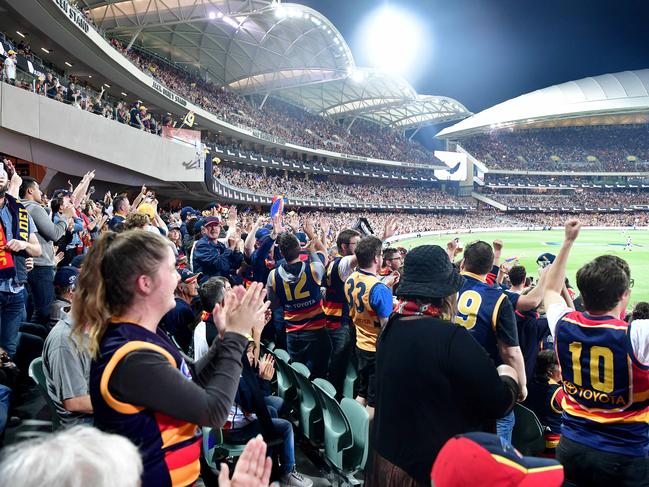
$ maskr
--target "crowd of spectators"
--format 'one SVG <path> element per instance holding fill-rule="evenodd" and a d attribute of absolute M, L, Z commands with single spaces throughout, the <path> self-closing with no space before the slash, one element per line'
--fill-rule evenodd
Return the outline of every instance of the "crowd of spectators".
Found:
<path fill-rule="evenodd" d="M 557 176 L 531 176 L 509 175 L 486 173 L 484 180 L 485 186 L 496 185 L 525 185 L 538 186 L 549 185 L 556 186 L 560 185 L 570 187 L 579 187 L 583 185 L 620 185 L 625 186 L 630 185 L 649 184 L 649 178 L 643 177 L 586 177 L 588 176 L 578 177 L 569 174 Z"/>
<path fill-rule="evenodd" d="M 218 118 L 227 122 L 258 130 L 304 147 L 330 150 L 341 153 L 381 159 L 424 163 L 422 164 L 441 163 L 431 151 L 427 150 L 416 141 L 410 141 L 396 131 L 366 122 L 355 122 L 351 131 L 347 131 L 342 125 L 333 120 L 310 113 L 302 109 L 272 97 L 267 100 L 261 109 L 254 105 L 261 105 L 261 99 L 257 99 L 255 104 L 248 103 L 244 98 L 212 83 L 204 81 L 198 77 L 162 59 L 135 48 L 127 49 L 123 43 L 114 39 L 111 44 L 140 69 L 187 100 L 213 114 Z"/>
<path fill-rule="evenodd" d="M 352 183 L 347 179 L 343 182 L 337 181 L 332 177 L 312 176 L 307 179 L 304 174 L 272 175 L 270 170 L 265 176 L 262 172 L 226 167 L 219 167 L 220 173 L 220 180 L 233 186 L 255 193 L 269 196 L 278 195 L 296 198 L 306 198 L 345 202 L 364 202 L 394 204 L 469 205 L 471 200 L 465 202 L 435 188 L 415 186 L 386 186 L 382 184 L 364 184 Z"/>
<path fill-rule="evenodd" d="M 498 202 L 511 206 L 529 206 L 541 208 L 552 206 L 592 208 L 615 208 L 649 204 L 649 195 L 645 192 L 631 191 L 587 190 L 582 190 L 554 192 L 542 194 L 533 194 L 520 190 L 515 194 L 509 189 L 507 193 L 493 192 L 486 192 L 486 195 Z"/>
<path fill-rule="evenodd" d="M 509 131 L 505 130 L 495 131 L 488 134 L 471 136 L 461 140 L 460 144 L 469 152 L 488 166 L 495 169 L 551 171 L 592 171 L 603 172 L 624 171 L 645 172 L 649 167 L 649 125 L 625 125 L 553 128 Z"/>

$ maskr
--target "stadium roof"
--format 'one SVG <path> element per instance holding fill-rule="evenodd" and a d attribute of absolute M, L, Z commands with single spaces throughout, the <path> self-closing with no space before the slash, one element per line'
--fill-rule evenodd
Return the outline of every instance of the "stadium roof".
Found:
<path fill-rule="evenodd" d="M 359 117 L 402 130 L 425 124 L 461 119 L 471 114 L 466 108 L 455 100 L 445 97 L 419 95 L 409 83 L 400 77 L 376 70 L 358 68 L 348 76 L 337 80 L 276 91 L 274 95 L 309 111 L 333 118 L 346 118 Z"/>
<path fill-rule="evenodd" d="M 440 121 L 458 120 L 471 114 L 459 102 L 445 97 L 421 96 L 403 79 L 376 71 L 358 69 L 346 41 L 330 21 L 317 11 L 303 5 L 261 0 L 82 0 L 88 6 L 95 24 L 110 37 L 116 37 L 126 43 L 132 42 L 173 62 L 207 72 L 214 82 L 244 95 L 269 93 L 313 112 L 337 118 L 357 116 L 400 129 L 405 129 Z"/>
<path fill-rule="evenodd" d="M 556 85 L 525 94 L 489 108 L 439 132 L 440 137 L 453 138 L 505 127 L 525 125 L 552 119 L 558 120 L 597 115 L 624 114 L 649 111 L 649 69 L 635 70 L 584 78 Z"/>

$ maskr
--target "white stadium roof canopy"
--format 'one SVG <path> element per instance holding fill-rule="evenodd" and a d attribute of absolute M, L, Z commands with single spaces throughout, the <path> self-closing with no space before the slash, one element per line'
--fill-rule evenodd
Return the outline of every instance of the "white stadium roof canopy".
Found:
<path fill-rule="evenodd" d="M 589 116 L 627 114 L 637 112 L 645 112 L 649 110 L 649 69 L 628 71 L 585 78 L 556 85 L 525 94 L 491 107 L 439 132 L 438 137 L 454 138 L 510 126 L 520 126 L 546 120 L 575 118 Z"/>
<path fill-rule="evenodd" d="M 351 51 L 345 40 L 329 20 L 317 11 L 303 5 L 263 0 L 83 0 L 97 26 L 108 35 L 128 43 L 134 40 L 138 45 L 175 63 L 207 72 L 214 83 L 244 95 L 258 94 L 275 96 L 312 112 L 335 118 L 359 117 L 402 130 L 438 122 L 463 119 L 471 114 L 462 104 L 450 98 L 417 94 L 410 84 L 397 76 L 356 67 Z"/>

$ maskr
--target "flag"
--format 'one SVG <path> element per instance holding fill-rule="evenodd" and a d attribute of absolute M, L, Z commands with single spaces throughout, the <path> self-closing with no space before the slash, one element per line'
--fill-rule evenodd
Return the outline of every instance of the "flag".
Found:
<path fill-rule="evenodd" d="M 283 215 L 284 211 L 284 198 L 280 195 L 275 195 L 272 200 L 270 212 L 270 217 L 273 218 L 277 215 Z"/>
<path fill-rule="evenodd" d="M 195 115 L 193 111 L 189 111 L 184 118 L 181 127 L 186 126 L 191 128 L 194 124 L 195 120 Z"/>

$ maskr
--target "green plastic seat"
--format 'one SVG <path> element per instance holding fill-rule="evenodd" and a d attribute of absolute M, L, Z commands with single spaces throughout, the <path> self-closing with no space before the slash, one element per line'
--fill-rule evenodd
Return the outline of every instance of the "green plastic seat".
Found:
<path fill-rule="evenodd" d="M 321 441 L 323 437 L 323 430 L 322 409 L 318 400 L 317 393 L 313 384 L 309 379 L 310 373 L 309 369 L 303 364 L 298 362 L 292 362 L 291 367 L 295 372 L 295 376 L 298 386 L 299 412 L 300 426 L 304 435 L 309 439 L 313 441 Z"/>
<path fill-rule="evenodd" d="M 342 471 L 345 467 L 343 457 L 343 452 L 353 446 L 353 438 L 351 426 L 343 410 L 340 405 L 335 399 L 335 388 L 327 381 L 323 379 L 317 378 L 313 382 L 315 388 L 318 393 L 322 407 L 324 424 L 324 436 L 325 456 L 335 467 Z"/>
<path fill-rule="evenodd" d="M 215 454 L 218 450 L 221 457 L 225 457 L 238 458 L 244 451 L 246 444 L 227 444 L 223 442 L 223 435 L 221 430 L 215 430 L 209 427 L 202 427 L 202 454 L 207 464 L 213 469 L 219 469 L 219 467 L 214 460 Z M 215 442 L 211 449 L 209 445 L 210 438 L 214 438 Z"/>
<path fill-rule="evenodd" d="M 356 382 L 358 378 L 357 368 L 355 359 L 352 358 L 348 363 L 346 374 L 343 385 L 343 397 L 353 399 L 355 398 L 354 393 L 354 387 Z"/>
<path fill-rule="evenodd" d="M 36 383 L 41 394 L 44 398 L 47 405 L 50 411 L 52 426 L 52 430 L 54 431 L 60 428 L 61 424 L 55 405 L 48 393 L 46 380 L 43 368 L 43 361 L 41 357 L 35 359 L 29 364 L 28 375 Z"/>
<path fill-rule="evenodd" d="M 297 380 L 295 377 L 295 373 L 289 364 L 290 358 L 287 351 L 277 348 L 273 352 L 273 354 L 276 358 L 275 365 L 277 373 L 277 390 L 278 396 L 284 400 L 285 407 L 288 411 L 292 409 L 296 406 L 297 400 Z"/>
<path fill-rule="evenodd" d="M 512 436 L 512 443 L 523 455 L 532 456 L 537 455 L 544 451 L 545 447 L 545 443 L 543 433 L 543 427 L 533 411 L 517 403 L 514 408 L 515 420 L 515 424 Z"/>
<path fill-rule="evenodd" d="M 353 472 L 364 469 L 367 460 L 369 445 L 369 415 L 365 407 L 353 399 L 344 397 L 341 401 L 340 405 L 351 426 L 353 442 L 352 447 L 343 452 L 343 465 L 345 470 Z"/>

